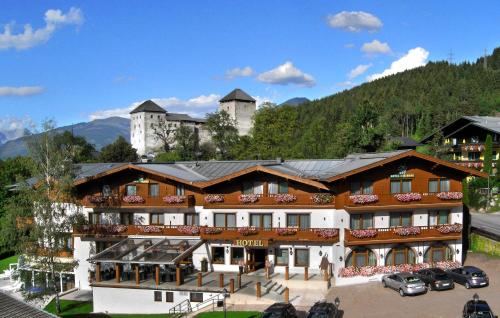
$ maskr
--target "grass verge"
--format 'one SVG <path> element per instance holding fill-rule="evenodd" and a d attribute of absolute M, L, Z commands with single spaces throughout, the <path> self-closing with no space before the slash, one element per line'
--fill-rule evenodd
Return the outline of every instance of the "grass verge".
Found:
<path fill-rule="evenodd" d="M 13 255 L 15 256 L 8 257 L 1 260 L 0 261 L 0 273 L 3 273 L 3 271 L 9 268 L 9 264 L 12 263 L 17 263 L 18 259 L 18 257 L 17 255 Z"/>

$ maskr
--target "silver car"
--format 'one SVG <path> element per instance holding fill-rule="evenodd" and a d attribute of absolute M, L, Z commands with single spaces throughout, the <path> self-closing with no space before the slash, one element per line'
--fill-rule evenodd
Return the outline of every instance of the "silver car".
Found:
<path fill-rule="evenodd" d="M 420 280 L 417 276 L 411 273 L 404 273 L 399 273 L 387 275 L 382 278 L 382 283 L 384 287 L 389 287 L 399 292 L 399 294 L 403 297 L 406 295 L 414 295 L 428 292 L 424 282 Z"/>

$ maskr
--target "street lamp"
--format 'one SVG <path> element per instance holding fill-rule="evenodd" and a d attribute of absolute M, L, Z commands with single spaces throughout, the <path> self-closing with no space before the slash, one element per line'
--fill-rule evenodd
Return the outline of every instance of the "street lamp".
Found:
<path fill-rule="evenodd" d="M 229 296 L 229 294 L 226 288 L 224 288 L 223 291 L 223 304 L 224 318 L 228 318 L 226 316 L 226 298 L 230 297 Z"/>

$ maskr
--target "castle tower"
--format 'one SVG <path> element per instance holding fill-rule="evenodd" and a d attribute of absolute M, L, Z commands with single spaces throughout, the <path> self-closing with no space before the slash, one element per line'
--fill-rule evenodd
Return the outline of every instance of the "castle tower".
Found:
<path fill-rule="evenodd" d="M 237 88 L 224 97 L 219 101 L 219 110 L 223 110 L 227 112 L 237 123 L 236 127 L 238 128 L 239 135 L 247 135 L 252 127 L 252 118 L 256 110 L 256 100 L 254 99 L 241 89 Z"/>
<path fill-rule="evenodd" d="M 161 146 L 161 142 L 154 136 L 152 127 L 157 124 L 161 120 L 165 121 L 167 111 L 149 99 L 130 112 L 131 118 L 131 126 L 130 130 L 131 134 L 130 138 L 132 147 L 136 149 L 139 156 L 146 155 L 153 153 Z"/>

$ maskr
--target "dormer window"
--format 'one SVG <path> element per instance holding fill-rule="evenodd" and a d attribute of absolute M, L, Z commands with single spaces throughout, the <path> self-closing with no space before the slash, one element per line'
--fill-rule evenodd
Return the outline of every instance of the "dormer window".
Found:
<path fill-rule="evenodd" d="M 184 184 L 177 184 L 176 187 L 176 195 L 179 196 L 184 196 L 185 194 L 185 189 Z"/>
<path fill-rule="evenodd" d="M 268 183 L 268 192 L 270 195 L 277 194 L 281 194 L 288 193 L 288 182 L 284 181 L 272 181 Z"/>
<path fill-rule="evenodd" d="M 351 195 L 369 194 L 373 194 L 373 182 L 369 180 L 366 180 L 361 182 L 359 181 L 355 181 L 351 182 Z"/>
<path fill-rule="evenodd" d="M 243 194 L 258 194 L 262 195 L 263 193 L 264 186 L 263 182 L 256 181 L 254 182 L 244 182 L 243 184 L 243 188 L 242 190 Z"/>
<path fill-rule="evenodd" d="M 126 195 L 129 196 L 136 195 L 137 191 L 137 189 L 136 185 L 127 185 L 126 188 Z"/>

